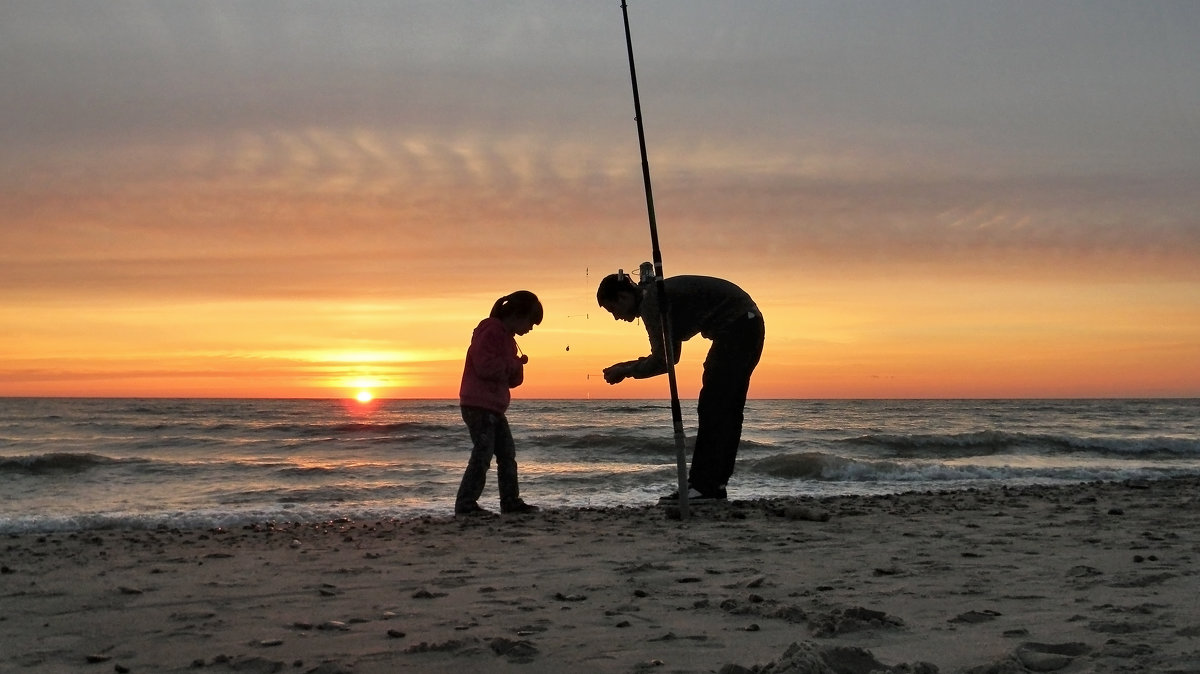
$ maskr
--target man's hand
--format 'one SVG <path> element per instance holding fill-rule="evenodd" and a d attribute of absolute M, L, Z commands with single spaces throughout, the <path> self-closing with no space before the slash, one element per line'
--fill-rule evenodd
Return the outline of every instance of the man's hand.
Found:
<path fill-rule="evenodd" d="M 615 364 L 603 370 L 603 375 L 606 382 L 610 384 L 616 384 L 620 382 L 628 376 L 628 367 L 623 364 Z"/>

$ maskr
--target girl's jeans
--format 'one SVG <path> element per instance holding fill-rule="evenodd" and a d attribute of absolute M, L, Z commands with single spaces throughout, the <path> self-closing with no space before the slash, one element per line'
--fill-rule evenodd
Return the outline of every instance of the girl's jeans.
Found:
<path fill-rule="evenodd" d="M 461 406 L 462 416 L 469 430 L 473 448 L 456 497 L 455 508 L 456 514 L 476 509 L 478 500 L 483 492 L 492 458 L 496 458 L 501 509 L 520 502 L 514 441 L 505 415 L 475 407 Z"/>

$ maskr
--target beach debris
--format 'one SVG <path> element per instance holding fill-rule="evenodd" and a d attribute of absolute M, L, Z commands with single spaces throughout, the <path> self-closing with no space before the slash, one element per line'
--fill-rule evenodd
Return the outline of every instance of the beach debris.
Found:
<path fill-rule="evenodd" d="M 824 522 L 829 520 L 830 516 L 829 512 L 821 509 L 805 506 L 795 506 L 784 509 L 784 516 L 790 520 L 800 520 L 807 521 Z"/>
<path fill-rule="evenodd" d="M 459 650 L 465 646 L 464 642 L 460 640 L 450 640 L 440 643 L 431 643 L 423 641 L 417 644 L 407 647 L 403 652 L 406 654 L 414 654 L 432 652 L 446 652 Z"/>
<path fill-rule="evenodd" d="M 706 635 L 701 635 L 679 636 L 672 632 L 668 632 L 659 637 L 649 638 L 648 641 L 651 642 L 661 641 L 666 642 L 676 641 L 681 639 L 701 642 L 709 640 Z"/>
<path fill-rule="evenodd" d="M 1117 639 L 1107 639 L 1098 654 L 1106 657 L 1124 659 L 1137 658 L 1152 655 L 1156 652 L 1154 647 L 1147 644 L 1141 643 L 1132 644 L 1123 642 Z"/>
<path fill-rule="evenodd" d="M 640 563 L 633 565 L 626 565 L 617 567 L 616 572 L 624 574 L 643 573 L 657 571 L 668 571 L 673 568 L 670 564 L 662 563 Z"/>
<path fill-rule="evenodd" d="M 523 640 L 514 641 L 503 637 L 498 637 L 491 640 L 489 646 L 493 652 L 500 656 L 504 656 L 508 658 L 510 662 L 519 663 L 524 663 L 531 662 L 533 657 L 537 655 L 539 651 L 531 642 Z"/>
<path fill-rule="evenodd" d="M 1091 621 L 1085 626 L 1092 631 L 1107 634 L 1129 634 L 1149 631 L 1154 628 L 1151 623 L 1141 620 L 1136 621 Z"/>
<path fill-rule="evenodd" d="M 769 600 L 759 595 L 751 594 L 744 603 L 732 598 L 724 600 L 718 605 L 722 610 L 733 615 L 755 615 L 767 618 L 781 619 L 789 623 L 800 624 L 808 622 L 808 614 L 798 606 L 787 604 L 781 604 L 774 600 Z"/>
<path fill-rule="evenodd" d="M 258 656 L 242 657 L 234 658 L 228 655 L 223 654 L 216 656 L 213 660 L 213 664 L 219 664 L 228 665 L 231 669 L 241 672 L 257 672 L 268 674 L 285 671 L 288 665 L 283 661 L 269 659 Z"/>
<path fill-rule="evenodd" d="M 939 670 L 936 666 L 926 662 L 908 663 L 892 666 L 885 665 L 875 658 L 871 652 L 857 647 L 831 646 L 821 646 L 811 642 L 793 642 L 780 659 L 760 668 L 754 669 L 760 674 L 937 674 Z M 729 670 L 733 672 L 742 670 Z"/>
<path fill-rule="evenodd" d="M 1019 662 L 1027 669 L 1036 672 L 1046 672 L 1057 671 L 1070 665 L 1076 657 L 1090 653 L 1092 648 L 1086 644 L 1078 642 L 1071 642 L 1060 644 L 1049 644 L 1028 642 L 1017 648 L 1014 655 Z"/>
<path fill-rule="evenodd" d="M 1123 588 L 1142 588 L 1161 584 L 1176 577 L 1176 574 L 1166 572 L 1153 574 L 1125 576 L 1108 584 L 1110 587 Z"/>
<path fill-rule="evenodd" d="M 797 624 L 805 622 L 807 618 L 807 613 L 800 607 L 793 605 L 782 605 L 769 612 L 763 613 L 763 617 L 781 619 L 789 623 L 793 623 Z"/>
<path fill-rule="evenodd" d="M 216 612 L 203 610 L 196 611 L 185 611 L 172 613 L 168 616 L 170 620 L 182 622 L 201 621 L 213 618 L 217 616 Z"/>
<path fill-rule="evenodd" d="M 847 633 L 872 629 L 903 627 L 903 620 L 882 612 L 860 607 L 852 607 L 844 609 L 837 609 L 825 615 L 810 619 L 809 626 L 815 636 L 822 637 L 829 637 Z"/>
<path fill-rule="evenodd" d="M 1103 572 L 1093 567 L 1082 565 L 1076 565 L 1067 570 L 1066 575 L 1072 577 L 1088 577 L 1092 576 L 1103 575 Z"/>
<path fill-rule="evenodd" d="M 354 670 L 352 666 L 347 666 L 335 661 L 325 661 L 316 667 L 305 672 L 305 674 L 352 674 Z M 298 664 L 293 667 L 301 666 Z"/>
<path fill-rule="evenodd" d="M 949 620 L 952 623 L 958 623 L 975 624 L 990 621 L 1003 614 L 996 611 L 990 610 L 977 611 L 973 610 L 959 615 Z"/>

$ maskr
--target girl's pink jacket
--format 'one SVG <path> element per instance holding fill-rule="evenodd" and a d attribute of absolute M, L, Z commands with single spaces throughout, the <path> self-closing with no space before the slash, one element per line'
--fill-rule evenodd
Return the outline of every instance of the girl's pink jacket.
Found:
<path fill-rule="evenodd" d="M 461 405 L 481 408 L 500 414 L 506 413 L 511 400 L 510 389 L 519 386 L 523 381 L 523 365 L 518 355 L 517 345 L 513 335 L 500 319 L 489 317 L 480 322 L 474 331 L 466 357 L 459 395 Z"/>

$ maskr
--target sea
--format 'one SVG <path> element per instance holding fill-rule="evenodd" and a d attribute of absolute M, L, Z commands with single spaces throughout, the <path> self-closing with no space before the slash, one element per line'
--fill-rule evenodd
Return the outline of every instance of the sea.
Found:
<path fill-rule="evenodd" d="M 454 497 L 471 448 L 456 400 L 146 399 L 0 398 L 0 533 L 69 532 L 121 528 L 225 528 L 264 523 L 452 517 Z M 794 496 L 866 495 L 919 491 L 955 491 L 1001 485 L 1066 484 L 1094 481 L 1147 480 L 1200 473 L 1200 399 L 1090 400 L 752 400 L 747 403 L 742 443 L 728 493 L 731 500 Z M 516 442 L 522 497 L 546 509 L 649 506 L 677 487 L 677 448 L 669 400 L 515 400 L 508 414 Z M 695 401 L 683 400 L 682 407 L 688 459 L 695 430 Z M 480 505 L 495 510 L 498 502 L 494 465 Z"/>

